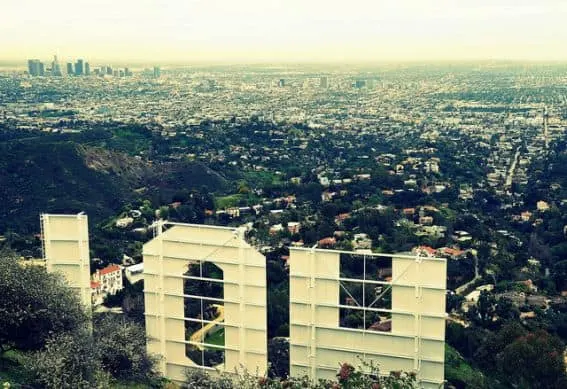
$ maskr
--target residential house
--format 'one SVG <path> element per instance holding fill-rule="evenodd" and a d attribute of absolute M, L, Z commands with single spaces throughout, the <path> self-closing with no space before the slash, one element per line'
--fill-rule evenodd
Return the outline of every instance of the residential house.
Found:
<path fill-rule="evenodd" d="M 419 247 L 414 247 L 412 250 L 412 254 L 416 255 L 420 255 L 430 257 L 435 257 L 437 253 L 437 252 L 434 248 L 427 246 L 417 246 Z"/>
<path fill-rule="evenodd" d="M 372 245 L 372 240 L 368 237 L 369 236 L 365 233 L 354 234 L 354 238 L 351 243 L 352 243 L 353 247 L 355 250 L 362 249 L 371 249 Z"/>
<path fill-rule="evenodd" d="M 301 227 L 301 223 L 299 222 L 288 222 L 287 228 L 290 234 L 296 234 L 300 232 Z"/>
<path fill-rule="evenodd" d="M 104 296 L 101 289 L 101 283 L 99 282 L 91 281 L 91 299 L 92 305 L 99 305 L 103 303 L 103 298 Z"/>
<path fill-rule="evenodd" d="M 134 219 L 131 217 L 127 217 L 116 220 L 115 226 L 121 228 L 125 228 L 129 226 L 133 223 Z"/>
<path fill-rule="evenodd" d="M 537 210 L 541 212 L 545 212 L 545 211 L 549 210 L 550 207 L 548 203 L 544 201 L 538 201 L 536 204 Z"/>
<path fill-rule="evenodd" d="M 100 290 L 103 295 L 110 294 L 115 294 L 119 291 L 123 289 L 123 285 L 122 270 L 121 266 L 113 264 L 101 269 L 97 270 L 92 277 L 92 281 L 96 283 L 100 283 Z"/>

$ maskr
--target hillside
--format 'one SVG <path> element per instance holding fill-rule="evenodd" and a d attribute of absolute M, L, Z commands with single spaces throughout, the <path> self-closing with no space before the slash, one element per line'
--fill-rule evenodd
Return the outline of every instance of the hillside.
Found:
<path fill-rule="evenodd" d="M 229 189 L 229 182 L 221 174 L 201 163 L 184 161 L 185 162 L 170 162 L 153 165 L 146 178 L 148 187 L 153 190 L 158 191 L 163 199 L 169 200 L 177 191 L 184 189 L 205 189 L 210 192 L 214 192 L 223 191 Z"/>
<path fill-rule="evenodd" d="M 222 176 L 202 165 L 188 162 L 150 164 L 127 155 L 99 148 L 93 148 L 71 142 L 55 142 L 38 139 L 37 142 L 12 142 L 0 143 L 0 199 L 0 235 L 9 229 L 15 232 L 26 233 L 37 232 L 39 224 L 39 216 L 40 212 L 63 213 L 73 213 L 85 211 L 94 223 L 113 214 L 135 195 L 134 190 L 143 187 L 167 201 L 172 194 L 183 189 L 200 188 L 205 185 L 212 191 L 223 189 L 227 183 Z"/>

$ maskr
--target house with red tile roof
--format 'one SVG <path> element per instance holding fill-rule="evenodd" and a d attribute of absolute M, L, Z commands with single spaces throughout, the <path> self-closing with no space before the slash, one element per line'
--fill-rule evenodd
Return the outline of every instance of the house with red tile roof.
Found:
<path fill-rule="evenodd" d="M 103 297 L 101 289 L 101 283 L 99 282 L 91 281 L 91 301 L 93 305 L 98 305 L 102 304 L 103 300 Z"/>
<path fill-rule="evenodd" d="M 417 246 L 419 247 L 415 247 L 412 249 L 412 253 L 418 255 L 422 255 L 430 257 L 435 257 L 438 251 L 431 247 L 427 246 Z"/>
<path fill-rule="evenodd" d="M 108 294 L 115 294 L 119 291 L 123 289 L 123 284 L 122 267 L 116 264 L 112 264 L 104 268 L 98 270 L 92 275 L 92 279 L 91 288 L 93 284 L 99 284 L 100 292 L 103 296 L 103 297 Z"/>
<path fill-rule="evenodd" d="M 437 250 L 440 255 L 450 257 L 454 259 L 463 256 L 466 252 L 462 250 L 454 248 L 447 247 L 443 247 Z"/>

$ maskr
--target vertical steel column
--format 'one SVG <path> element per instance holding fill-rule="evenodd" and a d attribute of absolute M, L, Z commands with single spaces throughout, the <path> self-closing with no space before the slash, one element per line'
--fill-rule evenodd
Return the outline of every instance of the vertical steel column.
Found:
<path fill-rule="evenodd" d="M 315 271 L 316 265 L 315 261 L 317 256 L 315 250 L 310 251 L 310 257 L 309 261 L 310 265 L 310 277 L 308 285 L 309 294 L 310 312 L 310 339 L 309 364 L 310 368 L 309 373 L 309 377 L 311 380 L 315 380 L 317 371 L 316 358 L 316 315 L 315 292 Z"/>
<path fill-rule="evenodd" d="M 242 227 L 234 231 L 235 235 L 234 238 L 239 238 L 238 247 L 238 269 L 239 277 L 238 275 L 239 295 L 239 362 L 241 366 L 246 366 L 246 359 L 247 359 L 245 351 L 247 349 L 245 325 L 244 320 L 245 316 L 244 287 L 244 281 L 246 277 L 245 271 L 244 260 L 245 258 L 243 245 L 245 236 L 244 235 L 245 231 Z"/>
<path fill-rule="evenodd" d="M 420 265 L 422 261 L 421 257 L 418 254 L 415 260 L 415 270 L 417 279 L 415 281 L 415 296 L 416 302 L 414 314 L 414 369 L 418 375 L 418 381 L 421 376 L 421 320 L 422 322 L 421 313 L 421 299 L 422 295 Z"/>
<path fill-rule="evenodd" d="M 159 311 L 157 323 L 158 323 L 160 336 L 160 350 L 162 357 L 160 360 L 163 374 L 167 375 L 167 358 L 166 335 L 165 326 L 166 322 L 165 313 L 164 278 L 163 251 L 163 238 L 162 234 L 163 230 L 163 221 L 159 220 L 157 222 L 154 230 L 156 235 L 159 240 L 159 266 L 160 271 L 159 278 L 158 296 L 157 297 L 159 301 Z"/>

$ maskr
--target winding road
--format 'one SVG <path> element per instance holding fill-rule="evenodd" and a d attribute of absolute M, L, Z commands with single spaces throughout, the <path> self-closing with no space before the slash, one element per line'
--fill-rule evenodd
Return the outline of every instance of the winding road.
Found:
<path fill-rule="evenodd" d="M 190 340 L 191 342 L 200 343 L 204 343 L 204 340 L 209 331 L 215 327 L 218 324 L 224 321 L 224 306 L 216 304 L 211 306 L 216 307 L 218 316 L 214 320 L 202 327 L 202 328 L 191 335 Z M 201 344 L 195 345 L 200 351 L 204 348 Z"/>

